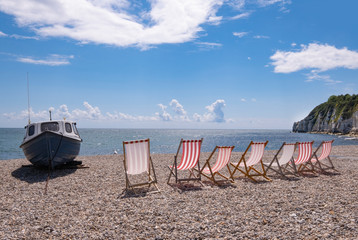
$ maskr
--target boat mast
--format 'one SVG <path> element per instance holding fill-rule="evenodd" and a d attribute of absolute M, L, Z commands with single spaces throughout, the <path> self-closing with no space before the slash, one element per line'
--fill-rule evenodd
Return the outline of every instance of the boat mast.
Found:
<path fill-rule="evenodd" d="M 32 123 L 31 122 L 30 119 L 30 103 L 29 88 L 29 84 L 28 71 L 27 74 L 27 88 L 28 102 L 28 124 Z"/>

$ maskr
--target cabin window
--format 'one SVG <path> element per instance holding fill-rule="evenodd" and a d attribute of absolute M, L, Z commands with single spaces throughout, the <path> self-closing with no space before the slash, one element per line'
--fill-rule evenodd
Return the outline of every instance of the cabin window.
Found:
<path fill-rule="evenodd" d="M 73 129 L 75 134 L 78 135 L 79 135 L 76 125 L 76 123 L 71 124 L 73 125 Z"/>
<path fill-rule="evenodd" d="M 46 123 L 42 123 L 41 126 L 41 130 L 42 132 L 47 131 L 51 131 L 58 132 L 59 130 L 59 126 L 58 122 L 48 122 Z"/>
<path fill-rule="evenodd" d="M 28 136 L 30 136 L 34 135 L 35 130 L 35 126 L 33 125 L 31 125 L 28 129 Z"/>
<path fill-rule="evenodd" d="M 72 133 L 72 128 L 70 123 L 65 123 L 65 128 L 67 133 Z"/>

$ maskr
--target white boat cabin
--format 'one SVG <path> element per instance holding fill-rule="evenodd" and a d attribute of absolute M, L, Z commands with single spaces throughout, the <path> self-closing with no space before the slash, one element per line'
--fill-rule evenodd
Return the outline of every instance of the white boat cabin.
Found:
<path fill-rule="evenodd" d="M 47 131 L 50 131 L 54 133 L 78 140 L 81 140 L 76 126 L 76 123 L 71 121 L 60 120 L 58 121 L 52 121 L 42 122 L 32 123 L 28 125 L 25 127 L 26 131 L 24 139 L 23 143 L 24 142 L 26 142 L 34 138 L 40 134 Z"/>

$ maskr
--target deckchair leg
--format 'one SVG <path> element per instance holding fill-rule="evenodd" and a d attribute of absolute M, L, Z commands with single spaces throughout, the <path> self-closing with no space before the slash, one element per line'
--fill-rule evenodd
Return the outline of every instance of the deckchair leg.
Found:
<path fill-rule="evenodd" d="M 331 170 L 335 171 L 336 172 L 340 172 L 336 169 L 335 168 L 329 156 L 327 158 L 329 165 L 321 161 L 317 161 L 315 165 L 319 164 L 320 169 L 322 169 L 322 171 Z"/>
<path fill-rule="evenodd" d="M 256 182 L 258 181 L 255 179 L 249 174 L 248 173 L 250 170 L 246 173 L 244 173 L 246 177 L 247 177 L 253 181 Z"/>
<path fill-rule="evenodd" d="M 282 170 L 282 168 L 279 163 L 278 160 L 279 159 L 276 159 L 277 164 L 278 168 L 279 173 L 278 171 L 279 174 L 287 179 L 289 178 L 284 174 L 284 172 Z"/>
<path fill-rule="evenodd" d="M 258 174 L 254 176 L 261 176 L 268 180 L 269 181 L 273 181 L 271 179 L 266 176 L 265 175 L 267 174 L 262 173 L 254 168 L 252 167 L 251 166 L 249 172 L 252 170 L 256 172 Z"/>
<path fill-rule="evenodd" d="M 271 168 L 270 169 L 278 174 L 286 179 L 289 179 L 283 172 L 281 168 L 279 166 L 278 170 Z"/>
<path fill-rule="evenodd" d="M 287 163 L 287 166 L 292 167 L 295 173 L 298 174 L 298 171 L 296 166 L 293 160 L 292 159 L 290 163 Z"/>
<path fill-rule="evenodd" d="M 168 165 L 168 167 L 170 171 L 170 172 L 167 183 L 169 184 L 172 174 L 174 176 L 176 175 L 173 173 L 173 169 L 171 169 Z"/>
<path fill-rule="evenodd" d="M 223 178 L 227 180 L 230 180 L 228 177 L 218 172 L 215 173 L 217 174 Z"/>
<path fill-rule="evenodd" d="M 238 170 L 242 172 L 239 168 L 240 163 L 243 161 L 243 156 L 242 156 L 237 164 L 235 165 L 232 163 L 229 164 L 233 167 L 234 167 L 234 170 L 231 172 L 230 170 L 231 174 L 231 177 L 234 181 L 234 177 L 236 170 Z"/>
<path fill-rule="evenodd" d="M 310 159 L 309 161 L 300 165 L 298 169 L 299 172 L 303 172 L 304 170 L 302 169 L 308 169 L 306 170 L 313 173 L 317 173 L 314 168 L 314 166 L 311 161 Z M 307 166 L 311 166 L 311 170 L 309 167 Z"/>
<path fill-rule="evenodd" d="M 331 166 L 330 165 L 330 169 L 332 169 L 336 171 L 337 171 L 334 166 L 332 162 L 332 161 L 329 156 L 327 158 Z"/>
<path fill-rule="evenodd" d="M 261 165 L 263 173 L 263 177 L 267 179 L 269 181 L 273 181 L 271 179 L 266 176 L 266 172 L 262 161 L 261 159 Z"/>

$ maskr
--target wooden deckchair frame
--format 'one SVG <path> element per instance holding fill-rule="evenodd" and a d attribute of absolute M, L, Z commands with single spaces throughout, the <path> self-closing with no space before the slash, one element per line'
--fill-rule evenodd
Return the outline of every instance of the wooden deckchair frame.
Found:
<path fill-rule="evenodd" d="M 171 176 L 175 176 L 175 183 L 180 183 L 184 181 L 201 181 L 201 176 L 199 173 L 196 177 L 194 171 L 195 169 L 198 173 L 200 171 L 200 161 L 199 161 L 201 150 L 201 145 L 203 141 L 203 137 L 199 140 L 185 140 L 181 139 L 176 155 L 174 157 L 174 162 L 172 166 L 168 166 L 168 167 L 170 171 L 167 183 L 169 184 L 170 182 Z M 186 169 L 189 173 L 189 176 L 185 178 L 179 178 L 178 174 L 178 170 L 177 157 L 178 159 L 180 149 L 182 148 L 183 142 L 190 142 L 199 143 L 199 148 L 197 149 L 199 152 L 197 156 L 196 163 L 193 167 L 193 168 L 187 168 L 180 171 L 185 171 Z M 186 158 L 185 160 L 183 155 L 182 155 L 182 161 L 188 161 Z M 184 153 L 184 149 L 183 148 L 183 152 L 182 154 Z M 196 167 L 198 168 L 196 170 L 195 167 Z"/>
<path fill-rule="evenodd" d="M 312 148 L 314 141 L 310 141 L 312 142 L 297 142 L 296 145 L 297 146 L 299 150 L 298 155 L 296 159 L 293 158 L 291 162 L 287 163 L 288 164 L 284 167 L 287 169 L 289 167 L 291 167 L 294 171 L 297 174 L 301 174 L 305 172 L 306 171 L 310 172 L 315 173 L 314 168 L 314 166 L 311 160 L 313 156 L 313 150 Z M 300 163 L 296 163 L 296 162 L 298 158 L 302 158 L 301 154 L 301 149 L 300 145 L 302 144 L 303 145 L 309 145 L 310 147 L 311 154 L 310 155 L 305 157 L 305 161 L 304 161 Z M 308 154 L 304 152 L 305 153 L 304 155 Z M 308 167 L 310 166 L 311 168 Z"/>
<path fill-rule="evenodd" d="M 125 172 L 126 182 L 126 186 L 125 191 L 131 190 L 131 191 L 135 192 L 135 188 L 143 186 L 148 186 L 149 190 L 152 184 L 154 186 L 156 190 L 148 193 L 156 193 L 160 192 L 160 191 L 157 185 L 157 179 L 154 167 L 151 156 L 150 155 L 150 142 L 149 137 L 148 139 L 140 140 L 127 141 L 123 141 L 123 152 L 124 160 L 123 160 Z M 133 174 L 128 174 L 127 164 L 128 158 L 127 160 L 126 147 L 124 147 L 128 144 L 133 144 L 142 143 L 147 141 L 148 147 L 147 151 L 148 150 L 147 154 L 148 158 L 148 166 L 147 171 L 144 173 L 147 174 L 148 180 L 144 182 L 132 183 L 129 176 Z"/>
<path fill-rule="evenodd" d="M 330 155 L 332 149 L 332 145 L 334 141 L 335 140 L 330 140 L 332 141 L 322 141 L 313 154 L 312 160 L 311 160 L 314 166 L 314 167 L 318 167 L 319 170 L 323 172 L 324 172 L 327 170 L 333 170 L 337 172 L 338 172 L 335 168 L 329 155 Z M 328 160 L 328 164 L 322 161 L 326 159 Z M 320 150 L 322 151 L 319 157 L 318 155 L 317 155 L 319 151 Z M 327 150 L 325 145 L 329 145 L 329 149 Z M 322 157 L 323 155 L 327 155 L 326 157 Z M 328 151 L 328 153 L 323 152 L 325 151 Z"/>
<path fill-rule="evenodd" d="M 293 158 L 293 154 L 296 149 L 297 145 L 297 143 L 289 143 L 283 142 L 283 143 L 279 149 L 274 156 L 270 163 L 263 163 L 266 168 L 265 167 L 266 175 L 268 171 L 271 170 L 275 172 L 285 178 L 288 179 L 288 178 L 286 175 L 286 173 L 293 175 L 296 173 L 292 172 L 286 168 L 285 167 L 286 164 L 292 162 Z M 280 162 L 281 158 L 279 160 L 278 156 L 280 155 L 281 151 L 283 155 L 285 152 L 285 147 L 289 145 L 294 145 L 294 150 L 293 148 L 292 156 L 290 153 L 290 159 L 285 163 Z M 275 165 L 272 164 L 276 163 L 275 164 Z"/>
<path fill-rule="evenodd" d="M 235 146 L 216 146 L 200 171 L 200 174 L 204 176 L 216 184 L 219 185 L 219 183 L 217 179 L 215 179 L 215 176 L 218 175 L 226 180 L 233 182 L 233 179 L 231 179 L 231 171 L 230 166 L 229 168 L 230 162 L 231 154 Z M 220 168 L 215 171 L 214 172 L 213 167 L 214 166 L 220 161 L 220 151 L 221 149 L 228 150 L 230 151 L 228 156 L 224 156 L 222 157 L 227 158 L 227 163 L 225 164 Z M 210 163 L 211 158 L 213 157 L 217 149 L 219 149 L 219 152 L 216 161 L 212 167 Z M 229 177 L 224 175 L 225 174 L 220 173 L 220 170 L 224 168 L 226 166 L 228 170 L 230 175 Z M 209 174 L 205 173 L 204 172 L 205 168 L 209 168 Z"/>
<path fill-rule="evenodd" d="M 253 178 L 257 176 L 261 176 L 264 178 L 269 181 L 273 181 L 271 179 L 266 176 L 266 173 L 265 168 L 262 161 L 262 155 L 261 158 L 257 163 L 261 162 L 260 163 L 262 171 L 263 172 L 261 172 L 254 167 L 256 164 L 248 166 L 247 165 L 246 155 L 253 144 L 264 144 L 264 149 L 269 141 L 263 142 L 255 142 L 251 141 L 244 153 L 242 155 L 238 163 L 230 163 L 230 165 L 235 168 L 234 169 L 231 174 L 231 177 L 234 181 L 234 175 L 237 170 L 244 174 L 244 175 L 250 179 L 255 182 L 257 182 L 257 180 Z M 243 169 L 240 169 L 240 164 L 243 163 L 244 167 Z M 255 172 L 254 174 L 250 173 L 251 171 Z"/>

